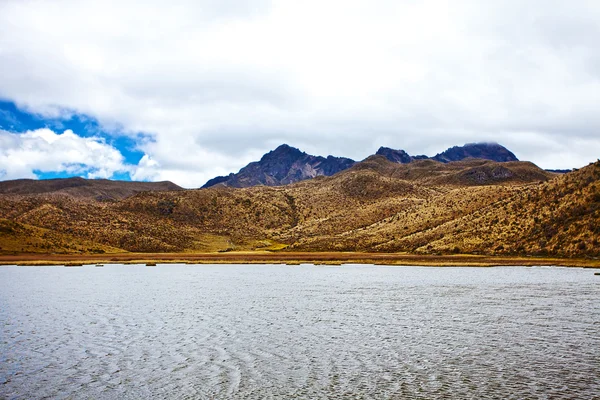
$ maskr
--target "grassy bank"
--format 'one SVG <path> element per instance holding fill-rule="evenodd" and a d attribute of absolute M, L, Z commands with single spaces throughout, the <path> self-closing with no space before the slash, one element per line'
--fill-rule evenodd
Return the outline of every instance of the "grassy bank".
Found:
<path fill-rule="evenodd" d="M 20 265 L 24 266 L 47 265 L 66 265 L 75 266 L 85 264 L 142 264 L 165 263 L 204 264 L 283 264 L 296 265 L 304 263 L 328 265 L 361 264 L 412 266 L 459 266 L 480 267 L 503 266 L 559 266 L 600 268 L 600 260 L 593 259 L 530 257 L 485 256 L 473 255 L 420 255 L 400 253 L 325 252 L 229 252 L 227 253 L 131 253 L 105 254 L 59 254 L 30 254 L 0 255 L 0 265 Z"/>

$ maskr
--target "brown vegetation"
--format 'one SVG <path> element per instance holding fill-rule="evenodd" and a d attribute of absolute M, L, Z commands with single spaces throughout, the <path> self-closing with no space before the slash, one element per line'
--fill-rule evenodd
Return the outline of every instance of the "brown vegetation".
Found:
<path fill-rule="evenodd" d="M 351 251 L 389 253 L 405 252 L 422 255 L 480 254 L 485 255 L 531 255 L 549 257 L 600 257 L 600 162 L 559 177 L 526 162 L 499 163 L 474 159 L 445 164 L 430 160 L 418 160 L 408 164 L 392 163 L 380 156 L 374 156 L 332 177 L 321 177 L 282 187 L 261 186 L 241 189 L 221 187 L 197 190 L 145 191 L 114 201 L 98 201 L 85 196 L 64 195 L 64 189 L 34 194 L 0 194 L 0 254 L 31 253 L 94 254 L 125 252 L 168 253 L 193 253 L 216 252 L 223 254 L 239 251 L 322 251 Z"/>
<path fill-rule="evenodd" d="M 91 199 L 101 201 L 109 201 L 122 199 L 143 191 L 183 190 L 172 182 L 139 182 L 117 181 L 102 179 L 95 179 L 91 180 L 78 177 L 73 178 L 40 180 L 20 179 L 0 182 L 0 194 L 7 195 L 32 195 L 47 194 L 51 193 L 56 196 L 64 196 L 82 199 Z"/>

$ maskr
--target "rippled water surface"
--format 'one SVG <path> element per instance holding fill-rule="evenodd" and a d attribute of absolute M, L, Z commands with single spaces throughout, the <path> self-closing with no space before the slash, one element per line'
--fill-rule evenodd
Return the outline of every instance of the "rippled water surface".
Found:
<path fill-rule="evenodd" d="M 556 268 L 432 268 L 356 266 L 328 267 L 302 266 L 209 266 L 161 265 L 157 267 L 110 265 L 103 267 L 0 267 L 0 398 L 208 398 L 264 399 L 269 398 L 442 398 L 547 399 L 600 398 L 600 276 L 594 276 L 593 270 Z"/>

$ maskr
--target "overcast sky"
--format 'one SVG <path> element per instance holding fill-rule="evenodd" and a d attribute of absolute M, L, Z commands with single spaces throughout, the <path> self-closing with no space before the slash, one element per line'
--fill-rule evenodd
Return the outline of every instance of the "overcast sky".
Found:
<path fill-rule="evenodd" d="M 198 187 L 212 177 L 233 172 L 284 142 L 312 154 L 346 156 L 360 161 L 383 145 L 417 154 L 435 155 L 448 147 L 476 141 L 495 141 L 508 147 L 522 160 L 530 160 L 544 168 L 570 168 L 584 166 L 600 157 L 600 0 L 501 0 L 280 0 L 168 0 L 96 0 L 0 0 L 0 179 L 73 175 L 172 181 L 185 187 Z"/>

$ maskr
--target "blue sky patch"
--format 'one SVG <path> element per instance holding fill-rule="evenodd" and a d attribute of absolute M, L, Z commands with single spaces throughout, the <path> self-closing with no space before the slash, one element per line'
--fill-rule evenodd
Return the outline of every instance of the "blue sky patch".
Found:
<path fill-rule="evenodd" d="M 139 133 L 135 137 L 124 135 L 114 131 L 108 132 L 102 128 L 97 119 L 83 114 L 69 113 L 67 118 L 47 118 L 39 114 L 31 113 L 21 109 L 13 102 L 0 99 L 0 129 L 14 133 L 20 133 L 43 128 L 47 128 L 57 133 L 61 133 L 66 130 L 70 130 L 80 137 L 100 137 L 108 144 L 115 147 L 123 156 L 127 165 L 137 165 L 145 153 L 136 148 L 139 141 L 152 139 L 150 135 Z M 33 172 L 41 179 L 62 178 L 74 176 L 83 176 L 92 169 L 75 173 L 63 171 L 55 171 L 51 172 L 37 170 Z M 128 172 L 114 173 L 113 178 L 123 180 L 132 180 Z"/>
<path fill-rule="evenodd" d="M 81 176 L 81 174 L 77 174 L 69 173 L 65 171 L 52 171 L 46 172 L 39 170 L 34 170 L 33 172 L 37 175 L 39 179 L 48 179 L 67 178 L 75 176 Z"/>

